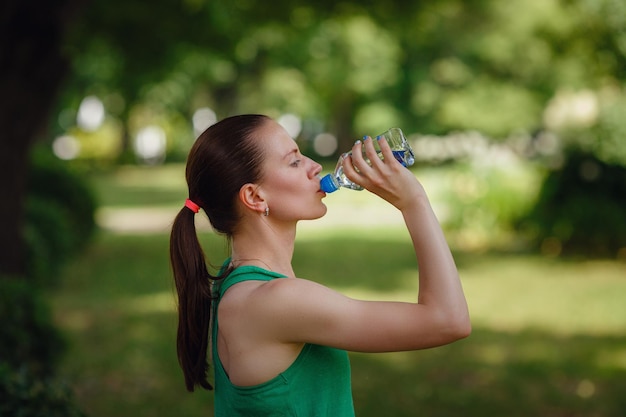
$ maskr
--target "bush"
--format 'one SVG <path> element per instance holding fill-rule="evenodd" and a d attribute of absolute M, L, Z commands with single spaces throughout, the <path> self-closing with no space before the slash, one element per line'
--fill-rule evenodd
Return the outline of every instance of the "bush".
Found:
<path fill-rule="evenodd" d="M 14 369 L 24 368 L 31 374 L 46 377 L 52 374 L 55 366 L 65 347 L 64 341 L 51 322 L 51 315 L 49 310 L 32 283 L 23 278 L 13 278 L 0 276 L 0 328 L 0 361 Z"/>
<path fill-rule="evenodd" d="M 76 238 L 73 234 L 72 227 L 67 211 L 56 202 L 36 196 L 29 196 L 26 205 L 26 213 L 25 238 L 28 258 L 27 275 L 36 279 L 44 284 L 50 284 L 52 277 L 58 276 L 61 267 L 71 256 L 75 252 Z"/>
<path fill-rule="evenodd" d="M 71 392 L 67 385 L 51 378 L 42 379 L 34 376 L 26 369 L 15 370 L 0 362 L 0 416 L 23 417 L 82 417 L 86 415 L 74 405 Z"/>
<path fill-rule="evenodd" d="M 0 369 L 0 416 L 25 417 L 45 416 L 56 417 L 72 417 L 85 415 L 72 404 L 69 389 L 55 377 L 56 366 L 65 348 L 65 341 L 53 325 L 50 312 L 37 289 L 43 278 L 57 277 L 63 263 L 83 248 L 95 230 L 95 201 L 89 189 L 79 176 L 72 173 L 58 161 L 36 154 L 30 171 L 24 230 L 29 271 L 27 277 L 14 277 L 0 276 Z"/>
<path fill-rule="evenodd" d="M 449 165 L 446 169 L 438 168 L 437 177 L 438 181 L 445 181 L 445 185 L 435 189 L 441 197 L 433 194 L 433 198 L 441 198 L 444 203 L 441 217 L 441 221 L 452 244 L 465 250 L 483 250 L 487 248 L 498 248 L 513 243 L 516 222 L 532 207 L 540 181 L 540 175 L 534 167 L 520 159 L 505 159 L 506 163 L 494 158 L 474 158 L 470 163 L 458 162 Z"/>
<path fill-rule="evenodd" d="M 550 241 L 551 251 L 555 253 L 588 255 L 593 256 L 615 256 L 621 249 L 626 247 L 626 218 L 624 210 L 626 206 L 626 170 L 625 166 L 608 164 L 591 155 L 578 152 L 570 153 L 564 166 L 559 170 L 551 172 L 544 181 L 537 204 L 521 224 L 522 228 L 531 232 L 537 245 Z"/>
<path fill-rule="evenodd" d="M 69 388 L 55 377 L 55 367 L 65 347 L 65 342 L 52 323 L 50 312 L 32 283 L 23 278 L 0 276 L 0 357 L 0 416 L 23 417 L 76 417 L 85 415 L 73 403 Z"/>
<path fill-rule="evenodd" d="M 96 201 L 90 189 L 80 176 L 72 172 L 62 163 L 42 153 L 35 153 L 29 175 L 25 222 L 25 232 L 29 269 L 29 276 L 48 279 L 58 274 L 60 268 L 71 256 L 80 252 L 93 235 L 96 227 L 95 219 Z"/>

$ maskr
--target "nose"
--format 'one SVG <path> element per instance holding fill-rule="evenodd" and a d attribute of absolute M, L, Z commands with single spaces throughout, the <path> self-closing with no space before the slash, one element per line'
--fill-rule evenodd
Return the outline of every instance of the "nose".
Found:
<path fill-rule="evenodd" d="M 322 167 L 321 165 L 310 158 L 306 158 L 310 161 L 311 166 L 310 170 L 309 170 L 311 178 L 318 176 L 321 172 L 322 171 Z"/>

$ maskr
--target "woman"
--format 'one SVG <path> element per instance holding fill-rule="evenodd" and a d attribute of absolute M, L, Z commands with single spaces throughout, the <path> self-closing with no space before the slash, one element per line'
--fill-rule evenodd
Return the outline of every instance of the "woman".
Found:
<path fill-rule="evenodd" d="M 263 115 L 241 115 L 225 119 L 207 129 L 197 140 L 190 152 L 186 169 L 189 197 L 174 221 L 171 237 L 170 254 L 178 296 L 179 319 L 177 343 L 179 361 L 184 372 L 187 389 L 192 392 L 197 384 L 209 390 L 207 356 L 210 340 L 215 374 L 215 416 L 354 416 L 347 351 L 380 352 L 415 350 L 443 345 L 468 336 L 470 332 L 469 315 L 455 263 L 423 188 L 412 173 L 395 160 L 384 138 L 379 141 L 385 161 L 376 157 L 371 137 L 355 143 L 351 157 L 344 158 L 343 166 L 347 177 L 389 202 L 401 211 L 412 240 L 419 267 L 419 294 L 415 303 L 361 301 L 349 298 L 315 282 L 296 277 L 291 264 L 298 220 L 321 218 L 327 211 L 319 184 L 320 165 L 300 153 L 296 143 L 277 122 Z M 213 228 L 228 237 L 231 252 L 217 276 L 211 276 L 196 234 L 193 215 L 202 207 Z M 372 163 L 370 167 L 362 156 L 363 147 Z"/>

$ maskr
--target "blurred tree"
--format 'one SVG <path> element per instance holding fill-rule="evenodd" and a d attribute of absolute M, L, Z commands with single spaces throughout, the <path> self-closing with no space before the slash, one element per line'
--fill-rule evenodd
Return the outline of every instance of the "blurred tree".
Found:
<path fill-rule="evenodd" d="M 128 0 L 111 8 L 111 1 L 93 0 L 71 43 L 75 74 L 64 104 L 74 108 L 83 96 L 94 94 L 104 100 L 108 111 L 122 122 L 125 148 L 137 127 L 132 108 L 139 106 L 166 121 L 170 115 L 190 119 L 190 113 L 201 104 L 213 107 L 220 117 L 237 112 L 262 111 L 269 113 L 291 112 L 319 121 L 345 140 L 388 124 L 400 124 L 411 132 L 445 133 L 454 130 L 478 130 L 498 140 L 515 132 L 531 132 L 542 127 L 546 103 L 561 89 L 600 88 L 600 82 L 618 78 L 623 69 L 623 13 L 617 1 L 526 0 L 504 3 L 491 0 L 443 0 L 435 3 L 370 0 L 366 2 L 319 2 L 314 5 L 302 0 L 281 0 L 269 6 L 247 1 L 223 3 L 200 0 L 164 0 L 149 4 Z"/>
<path fill-rule="evenodd" d="M 44 135 L 63 80 L 69 74 L 69 58 L 63 53 L 64 37 L 68 26 L 75 18 L 82 0 L 41 0 L 37 1 L 5 0 L 0 7 L 0 112 L 0 183 L 0 262 L 0 274 L 23 276 L 26 270 L 23 242 L 23 227 L 26 176 L 30 146 Z"/>
<path fill-rule="evenodd" d="M 552 126 L 545 109 L 565 93 L 589 90 L 598 99 L 599 115 L 576 134 L 567 134 L 568 140 L 581 142 L 584 149 L 613 155 L 624 143 L 619 115 L 623 105 L 623 81 L 626 70 L 626 9 L 620 0 L 520 0 L 504 3 L 494 0 L 443 0 L 436 2 L 408 2 L 397 0 L 333 1 L 277 0 L 270 5 L 249 0 L 219 2 L 204 0 L 165 0 L 142 2 L 135 0 L 91 0 L 80 19 L 73 18 L 71 13 L 82 0 L 58 0 L 23 4 L 16 0 L 8 0 L 2 5 L 1 81 L 5 94 L 2 98 L 2 167 L 7 173 L 0 206 L 0 217 L 4 222 L 2 266 L 20 270 L 19 227 L 23 197 L 24 161 L 30 144 L 45 130 L 52 105 L 60 118 L 52 127 L 58 133 L 70 131 L 95 143 L 105 135 L 121 136 L 121 149 L 129 150 L 132 137 L 147 124 L 161 124 L 169 138 L 193 138 L 189 121 L 198 107 L 212 107 L 219 118 L 239 112 L 295 113 L 311 121 L 317 130 L 329 130 L 338 135 L 340 152 L 355 138 L 397 124 L 407 132 L 446 133 L 452 130 L 477 130 L 496 139 L 504 139 L 513 132 L 531 132 Z M 108 123 L 106 132 L 84 133 L 72 121 L 82 99 L 93 94 L 104 103 Z M 65 73 L 71 74 L 60 99 L 56 99 L 60 83 Z M 601 138 L 602 146 L 590 145 L 589 138 Z"/>

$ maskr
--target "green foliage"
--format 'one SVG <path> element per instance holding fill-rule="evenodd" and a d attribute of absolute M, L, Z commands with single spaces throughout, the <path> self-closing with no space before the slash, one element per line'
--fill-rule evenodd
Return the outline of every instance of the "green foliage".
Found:
<path fill-rule="evenodd" d="M 27 223 L 25 229 L 25 235 L 28 260 L 29 258 L 27 275 L 46 281 L 48 285 L 51 278 L 58 276 L 60 269 L 67 260 L 71 258 L 71 254 L 75 249 L 75 237 L 72 233 L 72 227 L 65 208 L 56 202 L 35 195 L 29 197 L 27 201 L 26 212 Z"/>
<path fill-rule="evenodd" d="M 96 144 L 112 143 L 98 138 L 107 133 L 128 147 L 135 132 L 147 124 L 161 125 L 167 132 L 169 154 L 181 160 L 192 136 L 188 120 L 198 107 L 211 107 L 220 118 L 233 113 L 261 112 L 276 116 L 286 112 L 297 114 L 315 128 L 302 133 L 308 140 L 324 129 L 339 136 L 339 153 L 364 132 L 381 131 L 393 124 L 401 126 L 407 133 L 446 133 L 452 130 L 475 130 L 499 140 L 517 132 L 531 132 L 544 127 L 545 105 L 563 89 L 600 91 L 612 83 L 619 85 L 626 66 L 625 9 L 617 0 L 517 0 L 503 3 L 495 0 L 443 0 L 435 3 L 388 1 L 307 2 L 300 0 L 282 0 L 269 7 L 262 3 L 246 2 L 224 3 L 199 0 L 147 2 L 113 0 L 93 1 L 68 41 L 73 60 L 74 74 L 65 93 L 63 114 L 73 114 L 84 95 L 94 94 L 104 102 L 108 114 L 122 127 L 112 132 L 108 122 L 97 132 L 78 134 L 93 138 Z M 624 126 L 618 116 L 612 125 Z"/>
<path fill-rule="evenodd" d="M 531 127 L 540 125 L 541 113 L 541 102 L 533 92 L 527 88 L 507 82 L 500 82 L 481 77 L 465 88 L 449 92 L 440 104 L 440 109 L 436 120 L 445 126 L 454 126 L 463 130 L 476 130 L 500 138 L 506 137 L 515 131 L 528 131 Z"/>
<path fill-rule="evenodd" d="M 39 284 L 23 277 L 0 276 L 0 353 L 0 416 L 23 417 L 79 417 L 85 415 L 75 406 L 69 385 L 60 380 L 56 374 L 59 361 L 67 346 L 67 342 L 52 322 L 52 314 L 36 286 Z"/>
<path fill-rule="evenodd" d="M 26 370 L 15 370 L 11 369 L 0 362 L 0 416 L 23 417 L 82 417 L 86 415 L 73 404 L 73 397 L 67 384 L 62 383 L 55 379 L 35 377 Z"/>
<path fill-rule="evenodd" d="M 514 235 L 514 224 L 532 208 L 542 178 L 537 169 L 509 151 L 503 151 L 494 146 L 491 150 L 485 149 L 483 154 L 474 156 L 465 161 L 459 161 L 444 167 L 432 168 L 427 171 L 428 178 L 422 173 L 418 173 L 418 178 L 424 178 L 423 181 L 434 180 L 436 185 L 431 196 L 436 207 L 442 204 L 440 220 L 450 240 L 459 247 L 466 249 L 495 248 L 513 243 L 516 239 Z"/>
<path fill-rule="evenodd" d="M 573 151 L 567 158 L 563 167 L 550 173 L 544 183 L 537 204 L 522 223 L 522 228 L 531 232 L 539 245 L 543 244 L 545 251 L 555 254 L 562 252 L 588 255 L 615 256 L 626 247 L 626 218 L 623 211 L 626 206 L 626 167 L 622 165 L 609 164 L 592 155 Z"/>
<path fill-rule="evenodd" d="M 95 198 L 83 178 L 72 172 L 59 161 L 35 152 L 29 175 L 28 197 L 26 207 L 26 219 L 25 234 L 29 259 L 29 275 L 39 278 L 47 277 L 49 279 L 57 275 L 63 263 L 82 250 L 95 231 L 95 213 L 96 205 Z"/>
<path fill-rule="evenodd" d="M 604 162 L 610 164 L 617 164 L 626 167 L 626 123 L 624 117 L 626 114 L 626 95 L 623 90 L 613 91 L 604 94 L 610 97 L 605 97 L 601 105 L 598 123 L 590 131 L 591 139 L 582 144 L 581 147 L 591 153 Z"/>
<path fill-rule="evenodd" d="M 14 278 L 1 276 L 0 281 L 0 333 L 0 361 L 14 370 L 23 369 L 30 375 L 46 377 L 51 375 L 65 345 L 63 340 L 52 324 L 50 310 L 44 303 L 33 284 L 22 278 Z"/>
<path fill-rule="evenodd" d="M 580 91 L 562 91 L 551 101 L 546 111 L 546 124 L 549 129 L 559 135 L 564 144 L 565 152 L 582 153 L 592 155 L 605 163 L 626 166 L 626 124 L 624 120 L 626 112 L 626 88 L 617 84 L 608 84 L 600 91 L 596 92 L 588 89 Z"/>

